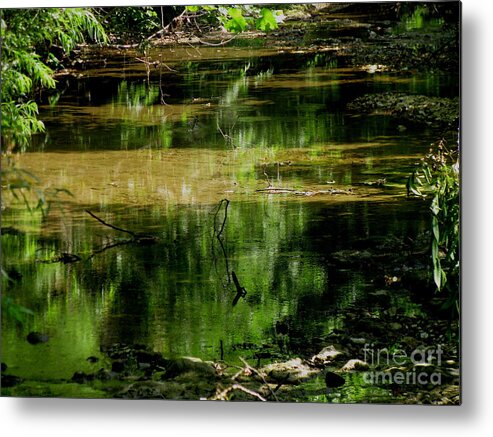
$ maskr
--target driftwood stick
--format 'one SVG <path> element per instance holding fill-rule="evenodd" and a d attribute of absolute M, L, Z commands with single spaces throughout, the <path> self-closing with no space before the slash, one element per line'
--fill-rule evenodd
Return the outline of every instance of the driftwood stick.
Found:
<path fill-rule="evenodd" d="M 262 373 L 250 365 L 246 360 L 241 357 L 238 358 L 243 362 L 247 369 L 251 371 L 260 377 L 263 382 L 267 387 L 269 389 L 270 393 L 274 398 L 277 402 L 279 401 L 275 393 L 265 379 L 265 378 Z"/>
<path fill-rule="evenodd" d="M 236 383 L 231 386 L 227 388 L 212 398 L 214 400 L 226 400 L 226 397 L 231 391 L 238 390 L 242 391 L 250 395 L 255 397 L 261 401 L 266 402 L 266 399 L 259 394 L 254 391 L 247 388 L 239 384 Z"/>
<path fill-rule="evenodd" d="M 269 187 L 261 189 L 257 189 L 256 192 L 261 192 L 276 193 L 274 192 L 282 193 L 286 193 L 293 192 L 293 193 L 297 192 L 297 190 L 288 188 L 278 188 L 271 186 L 269 186 Z M 268 178 L 268 176 L 264 171 L 264 175 Z"/>
<path fill-rule="evenodd" d="M 90 211 L 86 209 L 85 211 L 95 219 L 104 225 L 118 231 L 122 232 L 127 233 L 133 236 L 134 238 L 137 237 L 137 234 L 131 231 L 124 229 L 118 227 L 108 223 L 103 220 Z"/>
<path fill-rule="evenodd" d="M 226 40 L 224 40 L 218 43 L 211 43 L 203 40 L 199 38 L 200 43 L 205 45 L 208 46 L 214 46 L 212 47 L 222 46 L 230 42 L 236 38 L 236 35 Z"/>

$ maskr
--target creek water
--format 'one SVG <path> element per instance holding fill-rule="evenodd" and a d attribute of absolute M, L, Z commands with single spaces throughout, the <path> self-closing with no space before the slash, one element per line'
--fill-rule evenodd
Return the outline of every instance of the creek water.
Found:
<path fill-rule="evenodd" d="M 46 126 L 46 134 L 35 137 L 28 152 L 16 157 L 18 166 L 37 175 L 40 189 L 66 188 L 73 196 L 59 191 L 47 217 L 27 212 L 22 203 L 13 204 L 3 212 L 3 223 L 28 232 L 24 236 L 2 235 L 5 269 L 17 273 L 15 281 L 4 281 L 4 296 L 33 312 L 20 323 L 16 317 L 2 316 L 3 359 L 12 373 L 43 386 L 43 395 L 101 396 L 86 389 L 53 384 L 70 378 L 76 370 L 94 370 L 88 356 L 104 357 L 100 349 L 115 343 L 144 344 L 168 357 L 189 356 L 234 362 L 240 356 L 253 360 L 254 351 L 268 344 L 278 345 L 277 322 L 289 325 L 289 342 L 278 349 L 302 356 L 319 351 L 324 336 L 336 327 L 341 328 L 340 316 L 350 307 L 369 304 L 368 291 L 374 289 L 372 273 L 334 266 L 329 260 L 334 252 L 360 247 L 362 241 L 415 237 L 428 229 L 428 205 L 406 199 L 405 179 L 436 137 L 436 131 L 406 126 L 386 115 L 357 115 L 346 111 L 346 103 L 368 92 L 398 91 L 444 97 L 455 94 L 456 77 L 443 74 L 373 74 L 351 68 L 333 53 L 299 53 L 265 48 L 183 47 L 152 49 L 144 55 L 130 50 L 88 51 L 79 76 L 60 76 L 57 95 L 45 96 L 40 115 Z M 95 221 L 85 210 L 120 228 L 157 237 L 154 244 L 125 243 L 130 236 Z M 49 342 L 33 345 L 25 340 L 31 330 L 49 334 Z M 61 253 L 77 254 L 82 260 L 73 263 L 47 262 Z M 233 305 L 236 290 L 230 276 L 233 270 L 247 293 Z M 286 192 L 265 191 L 267 187 L 284 188 Z M 385 178 L 385 186 L 374 183 Z"/>

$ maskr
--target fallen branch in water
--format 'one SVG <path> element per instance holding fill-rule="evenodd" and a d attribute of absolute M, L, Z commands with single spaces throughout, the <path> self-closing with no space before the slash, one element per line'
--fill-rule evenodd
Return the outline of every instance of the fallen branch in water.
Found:
<path fill-rule="evenodd" d="M 123 244 L 131 243 L 146 244 L 150 244 L 159 241 L 159 238 L 151 235 L 142 234 L 138 234 L 132 231 L 115 226 L 106 222 L 97 216 L 89 210 L 85 210 L 86 212 L 102 224 L 115 230 L 129 234 L 134 238 L 126 242 Z"/>
<path fill-rule="evenodd" d="M 268 401 L 258 393 L 243 386 L 237 383 L 235 383 L 229 387 L 212 397 L 211 400 L 228 400 L 227 397 L 229 393 L 235 390 L 239 390 L 252 396 L 258 399 L 263 402 L 264 402 Z"/>
<path fill-rule="evenodd" d="M 225 246 L 221 238 L 221 235 L 224 230 L 226 224 L 227 218 L 227 214 L 229 203 L 230 203 L 228 199 L 222 199 L 219 204 L 217 209 L 214 215 L 213 224 L 214 228 L 212 238 L 212 245 L 213 257 L 214 255 L 214 237 L 218 240 L 220 246 L 225 260 L 226 270 L 228 281 L 228 285 L 231 281 L 231 275 L 230 275 L 228 258 Z M 221 227 L 219 231 L 217 231 L 217 218 L 223 204 L 225 204 L 225 208 L 224 215 Z"/>
<path fill-rule="evenodd" d="M 253 373 L 254 373 L 261 378 L 262 382 L 266 385 L 270 392 L 270 393 L 274 398 L 277 402 L 279 401 L 275 393 L 275 390 L 273 390 L 267 382 L 263 374 L 259 371 L 253 367 L 245 360 L 241 357 L 238 358 L 243 362 L 246 367 L 247 370 Z M 282 384 L 280 384 L 276 389 L 277 390 Z"/>
<path fill-rule="evenodd" d="M 211 43 L 203 40 L 199 38 L 199 42 L 204 45 L 209 46 L 216 47 L 225 45 L 230 42 L 236 38 L 236 35 L 226 40 L 222 40 L 221 42 L 217 43 Z"/>
<path fill-rule="evenodd" d="M 232 278 L 236 288 L 236 294 L 232 304 L 234 306 L 236 305 L 241 297 L 245 297 L 247 293 L 246 289 L 240 285 L 239 281 L 234 271 L 232 271 Z"/>
<path fill-rule="evenodd" d="M 342 195 L 340 194 L 348 195 L 352 195 L 354 194 L 351 188 L 347 189 L 348 190 L 342 189 L 316 190 L 312 191 L 304 191 L 286 188 L 267 187 L 269 188 L 257 189 L 256 192 L 271 194 L 290 194 L 304 196 L 310 196 L 327 194 L 330 195 Z"/>
<path fill-rule="evenodd" d="M 132 237 L 137 238 L 138 236 L 137 234 L 129 230 L 123 229 L 108 223 L 103 220 L 90 211 L 86 209 L 85 211 L 95 219 L 104 225 L 118 231 L 130 234 Z"/>

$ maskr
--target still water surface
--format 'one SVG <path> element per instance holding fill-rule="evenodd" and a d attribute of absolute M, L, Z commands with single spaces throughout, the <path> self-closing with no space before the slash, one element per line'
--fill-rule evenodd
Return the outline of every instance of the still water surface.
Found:
<path fill-rule="evenodd" d="M 68 188 L 74 197 L 61 195 L 46 219 L 30 215 L 20 206 L 5 211 L 3 221 L 33 233 L 22 237 L 2 236 L 6 268 L 16 268 L 21 277 L 3 288 L 6 295 L 34 312 L 22 325 L 7 316 L 2 318 L 3 359 L 15 375 L 44 382 L 68 378 L 77 370 L 90 370 L 89 356 L 100 356 L 100 347 L 116 343 L 143 343 L 167 356 L 189 355 L 212 360 L 220 359 L 220 341 L 224 346 L 224 359 L 234 362 L 240 354 L 249 359 L 255 348 L 276 343 L 275 322 L 284 321 L 290 325 L 289 352 L 306 356 L 323 346 L 321 338 L 340 325 L 340 315 L 351 306 L 368 305 L 367 292 L 374 289 L 368 272 L 340 268 L 330 263 L 331 253 L 361 246 L 361 241 L 380 241 L 389 236 L 414 237 L 428 228 L 426 205 L 405 199 L 405 178 L 436 136 L 436 132 L 405 126 L 384 114 L 368 116 L 348 113 L 346 103 L 368 92 L 395 91 L 440 96 L 454 95 L 456 78 L 441 74 L 372 74 L 352 69 L 333 54 L 296 54 L 266 49 L 182 48 L 152 50 L 146 60 L 157 65 L 144 64 L 131 52 L 89 52 L 86 57 L 86 68 L 79 77 L 59 78 L 59 94 L 46 98 L 40 113 L 48 132 L 34 140 L 29 152 L 18 157 L 18 165 L 36 174 L 43 186 Z M 88 216 L 87 208 L 112 225 L 160 238 L 152 245 L 125 244 L 97 252 L 105 246 L 123 241 L 129 236 L 105 226 Z M 308 195 L 259 191 L 270 186 L 310 193 L 338 189 L 353 193 Z M 43 263 L 62 251 L 79 255 L 83 260 L 72 264 Z M 32 346 L 24 338 L 30 330 L 49 333 L 50 342 Z M 231 271 L 235 272 L 247 293 L 235 306 Z M 220 243 L 217 238 L 226 210 L 222 198 L 230 201 Z M 364 184 L 385 177 L 386 186 Z"/>

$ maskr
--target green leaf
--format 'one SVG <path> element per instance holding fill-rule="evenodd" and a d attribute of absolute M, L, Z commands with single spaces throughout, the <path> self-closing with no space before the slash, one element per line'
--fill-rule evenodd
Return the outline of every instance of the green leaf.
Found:
<path fill-rule="evenodd" d="M 270 9 L 266 8 L 262 8 L 260 12 L 260 18 L 256 22 L 256 28 L 264 32 L 267 32 L 278 28 L 277 22 L 275 17 L 273 13 Z"/>
<path fill-rule="evenodd" d="M 438 260 L 437 264 L 434 269 L 434 281 L 436 285 L 438 290 L 441 290 L 442 284 L 442 270 L 439 262 Z"/>
<path fill-rule="evenodd" d="M 228 31 L 235 32 L 241 32 L 245 31 L 248 27 L 247 21 L 243 15 L 241 10 L 238 8 L 228 8 L 228 14 L 232 18 L 225 23 L 225 26 Z"/>
<path fill-rule="evenodd" d="M 436 216 L 438 215 L 440 211 L 439 202 L 439 197 L 437 196 L 435 196 L 432 201 L 430 208 L 433 214 Z"/>
<path fill-rule="evenodd" d="M 437 259 L 439 262 L 439 251 L 438 244 L 437 240 L 433 240 L 432 243 L 432 257 L 434 264 Z"/>
<path fill-rule="evenodd" d="M 436 216 L 433 216 L 432 221 L 432 229 L 435 240 L 435 241 L 439 242 L 440 240 L 440 235 L 439 224 L 438 220 Z"/>

